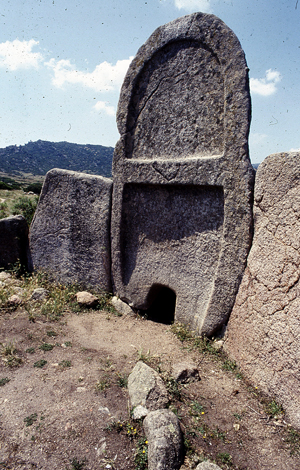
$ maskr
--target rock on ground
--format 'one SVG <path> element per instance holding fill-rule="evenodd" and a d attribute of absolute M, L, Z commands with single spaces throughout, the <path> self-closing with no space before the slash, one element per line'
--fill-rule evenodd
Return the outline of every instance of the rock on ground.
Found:
<path fill-rule="evenodd" d="M 21 296 L 17 295 L 18 294 L 14 294 L 8 298 L 7 305 L 13 307 L 15 307 L 22 304 L 22 300 Z"/>
<path fill-rule="evenodd" d="M 0 273 L 0 281 L 3 282 L 7 281 L 11 279 L 12 279 L 12 277 L 10 273 L 3 271 L 1 272 Z"/>
<path fill-rule="evenodd" d="M 133 315 L 134 313 L 130 306 L 117 297 L 115 296 L 113 296 L 110 301 L 113 306 L 117 311 L 123 315 Z"/>
<path fill-rule="evenodd" d="M 196 364 L 194 364 L 186 362 L 182 362 L 180 363 L 174 364 L 172 367 L 172 376 L 176 382 L 184 383 L 188 383 L 194 381 L 199 380 L 199 373 Z"/>
<path fill-rule="evenodd" d="M 32 293 L 30 300 L 40 300 L 38 301 L 45 300 L 48 296 L 50 291 L 44 288 L 36 288 Z"/>
<path fill-rule="evenodd" d="M 206 461 L 197 465 L 196 469 L 194 470 L 222 470 L 219 466 L 211 462 L 207 461 Z"/>
<path fill-rule="evenodd" d="M 128 389 L 131 407 L 133 409 L 140 405 L 150 411 L 156 410 L 161 408 L 165 408 L 169 400 L 168 393 L 162 380 L 156 371 L 147 365 L 140 361 L 135 366 L 128 378 Z"/>
<path fill-rule="evenodd" d="M 183 438 L 178 419 L 172 411 L 164 409 L 150 412 L 145 419 L 143 425 L 146 436 L 148 440 L 148 470 L 178 470 L 182 464 L 183 454 Z"/>
<path fill-rule="evenodd" d="M 300 372 L 299 368 L 300 358 L 300 325 L 299 321 L 300 297 L 300 152 L 296 153 L 283 153 L 271 155 L 260 164 L 257 171 L 254 198 L 254 237 L 245 272 L 229 322 L 224 347 L 231 357 L 236 360 L 247 377 L 257 386 L 284 406 L 288 418 L 294 426 L 300 428 L 300 399 L 299 390 Z"/>
<path fill-rule="evenodd" d="M 134 408 L 133 409 L 132 413 L 132 417 L 134 420 L 138 420 L 143 418 L 147 416 L 148 412 L 147 408 L 141 405 L 139 405 Z"/>
<path fill-rule="evenodd" d="M 96 306 L 98 302 L 98 298 L 94 295 L 86 291 L 81 291 L 76 294 L 76 298 L 78 303 L 80 306 L 89 307 L 94 307 Z"/>

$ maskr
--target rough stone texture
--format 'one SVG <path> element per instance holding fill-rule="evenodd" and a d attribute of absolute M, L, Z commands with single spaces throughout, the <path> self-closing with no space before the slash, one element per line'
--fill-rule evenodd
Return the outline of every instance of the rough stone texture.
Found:
<path fill-rule="evenodd" d="M 140 405 L 144 407 L 149 411 L 165 408 L 169 400 L 168 393 L 161 378 L 156 371 L 142 362 L 140 360 L 135 366 L 128 378 L 128 389 L 131 407 L 132 409 Z"/>
<path fill-rule="evenodd" d="M 173 365 L 172 368 L 172 377 L 173 377 L 175 381 L 182 383 L 188 383 L 197 380 L 199 380 L 199 373 L 198 369 L 196 365 L 191 363 L 184 362 L 182 363 L 178 363 Z"/>
<path fill-rule="evenodd" d="M 134 420 L 138 420 L 144 418 L 148 413 L 148 409 L 141 405 L 139 405 L 135 407 L 132 412 L 132 417 Z"/>
<path fill-rule="evenodd" d="M 28 232 L 28 226 L 24 217 L 20 215 L 5 218 L 0 220 L 0 267 L 7 269 L 9 267 L 19 261 L 21 264 L 28 271 L 32 271 L 32 262 L 29 249 Z"/>
<path fill-rule="evenodd" d="M 224 340 L 215 340 L 212 344 L 213 346 L 216 350 L 220 350 L 222 349 L 224 344 Z"/>
<path fill-rule="evenodd" d="M 121 137 L 116 146 L 113 161 L 114 185 L 112 219 L 112 263 L 115 288 L 119 297 L 137 309 L 148 309 L 164 286 L 176 293 L 175 320 L 182 322 L 201 333 L 212 334 L 225 323 L 232 308 L 244 268 L 251 240 L 253 171 L 248 154 L 248 136 L 251 110 L 248 80 L 248 68 L 239 41 L 231 30 L 214 15 L 196 13 L 178 19 L 157 29 L 140 49 L 131 64 L 122 87 L 117 116 L 118 127 Z"/>
<path fill-rule="evenodd" d="M 123 315 L 134 315 L 134 313 L 130 306 L 115 296 L 113 296 L 110 301 L 113 306 L 117 311 Z"/>
<path fill-rule="evenodd" d="M 183 440 L 178 418 L 169 410 L 157 410 L 149 413 L 143 423 L 144 431 L 148 441 L 148 470 L 178 470 L 182 464 L 183 452 Z"/>
<path fill-rule="evenodd" d="M 87 307 L 92 307 L 96 306 L 98 302 L 98 298 L 92 294 L 86 291 L 81 291 L 76 294 L 76 299 L 79 305 Z"/>
<path fill-rule="evenodd" d="M 25 293 L 25 289 L 20 287 L 14 287 L 13 289 L 14 293 L 21 297 L 23 297 Z"/>
<path fill-rule="evenodd" d="M 37 209 L 30 231 L 30 245 L 35 269 L 49 271 L 59 281 L 65 283 L 77 282 L 86 286 L 91 286 L 107 291 L 111 291 L 110 256 L 110 220 L 112 181 L 103 177 L 84 174 L 66 170 L 54 169 L 47 173 Z"/>
<path fill-rule="evenodd" d="M 208 461 L 201 462 L 203 463 L 198 464 L 195 470 L 223 470 L 219 466 L 213 463 Z"/>
<path fill-rule="evenodd" d="M 7 303 L 8 306 L 17 306 L 22 304 L 22 299 L 19 295 L 15 294 L 13 294 L 8 298 Z"/>
<path fill-rule="evenodd" d="M 36 301 L 34 300 L 40 301 L 45 300 L 49 295 L 49 290 L 48 290 L 44 288 L 36 288 L 32 293 L 30 300 Z"/>
<path fill-rule="evenodd" d="M 258 168 L 256 177 L 254 211 L 254 237 L 245 272 L 228 325 L 224 347 L 231 357 L 236 360 L 245 374 L 257 386 L 276 399 L 286 409 L 288 417 L 294 426 L 300 427 L 300 400 L 299 389 L 300 373 L 299 369 L 300 357 L 300 325 L 299 321 L 300 299 L 300 153 L 282 153 L 269 156 Z"/>

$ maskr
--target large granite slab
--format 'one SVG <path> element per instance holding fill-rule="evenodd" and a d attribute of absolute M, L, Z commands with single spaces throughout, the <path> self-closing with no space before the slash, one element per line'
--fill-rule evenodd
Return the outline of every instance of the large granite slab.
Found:
<path fill-rule="evenodd" d="M 0 267 L 6 269 L 11 268 L 19 262 L 22 268 L 28 271 L 32 271 L 32 261 L 29 248 L 28 231 L 29 233 L 28 225 L 25 219 L 22 215 L 18 215 L 0 219 Z"/>
<path fill-rule="evenodd" d="M 112 181 L 104 177 L 58 169 L 53 169 L 47 173 L 38 205 L 30 230 L 30 244 L 34 266 L 34 268 L 49 272 L 59 281 L 65 283 L 72 283 L 77 282 L 86 286 L 90 286 L 106 291 L 111 291 L 110 250 L 110 222 Z"/>
<path fill-rule="evenodd" d="M 300 152 L 296 153 L 282 153 L 269 156 L 259 166 L 257 171 L 254 197 L 254 237 L 246 268 L 229 322 L 226 335 L 225 348 L 232 358 L 236 360 L 244 373 L 253 383 L 284 406 L 288 417 L 294 426 L 300 428 L 300 398 L 299 391 L 300 373 L 299 369 L 300 357 L 300 323 L 299 319 L 300 301 Z"/>
<path fill-rule="evenodd" d="M 163 287 L 170 288 L 176 295 L 175 319 L 188 325 L 197 332 L 211 335 L 225 323 L 232 308 L 244 268 L 251 241 L 253 172 L 248 156 L 248 137 L 251 109 L 248 79 L 248 70 L 244 54 L 236 36 L 222 21 L 213 15 L 195 13 L 178 19 L 158 28 L 138 51 L 129 68 L 121 90 L 117 116 L 118 128 L 121 136 L 116 146 L 113 161 L 114 184 L 112 218 L 112 265 L 115 288 L 121 299 L 140 309 L 148 309 Z"/>

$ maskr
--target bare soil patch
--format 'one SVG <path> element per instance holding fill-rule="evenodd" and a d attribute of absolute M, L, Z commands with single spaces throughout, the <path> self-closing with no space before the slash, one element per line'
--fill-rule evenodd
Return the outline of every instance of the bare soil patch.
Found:
<path fill-rule="evenodd" d="M 88 469 L 141 470 L 147 467 L 136 461 L 136 455 L 143 457 L 143 447 L 138 451 L 138 443 L 144 443 L 142 423 L 132 421 L 130 414 L 126 378 L 138 360 L 142 359 L 159 371 L 170 390 L 170 407 L 179 417 L 185 438 L 186 454 L 182 470 L 194 469 L 196 464 L 207 458 L 216 462 L 223 468 L 245 470 L 284 469 L 297 470 L 300 466 L 299 456 L 291 454 L 290 444 L 287 440 L 291 433 L 284 419 L 284 414 L 268 415 L 259 390 L 243 381 L 229 360 L 225 371 L 223 362 L 212 354 L 202 353 L 188 342 L 182 341 L 173 334 L 171 326 L 153 322 L 137 316 L 118 316 L 106 311 L 88 311 L 76 313 L 66 309 L 64 315 L 55 321 L 49 321 L 46 316 L 29 313 L 22 305 L 13 311 L 2 306 L 0 313 L 0 340 L 2 351 L 0 362 L 0 469 L 26 470 L 33 469 L 45 470 Z M 188 359 L 198 364 L 201 380 L 177 388 L 170 376 L 171 365 Z M 11 345 L 13 352 L 10 356 L 7 351 Z M 12 357 L 17 358 L 14 365 Z"/>

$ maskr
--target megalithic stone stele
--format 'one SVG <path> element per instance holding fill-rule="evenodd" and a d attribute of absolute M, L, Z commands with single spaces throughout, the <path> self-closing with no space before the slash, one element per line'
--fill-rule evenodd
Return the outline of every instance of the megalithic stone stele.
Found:
<path fill-rule="evenodd" d="M 226 322 L 232 308 L 244 268 L 251 241 L 252 227 L 252 197 L 254 176 L 248 153 L 248 137 L 251 113 L 248 74 L 244 53 L 236 36 L 222 21 L 213 15 L 196 13 L 178 19 L 158 28 L 138 51 L 130 66 L 122 86 L 117 115 L 118 128 L 121 136 L 116 146 L 113 161 L 114 182 L 111 232 L 112 236 L 112 258 L 113 280 L 117 294 L 136 308 L 147 309 L 161 288 L 166 287 L 176 293 L 175 321 L 183 322 L 198 333 L 211 335 Z"/>

